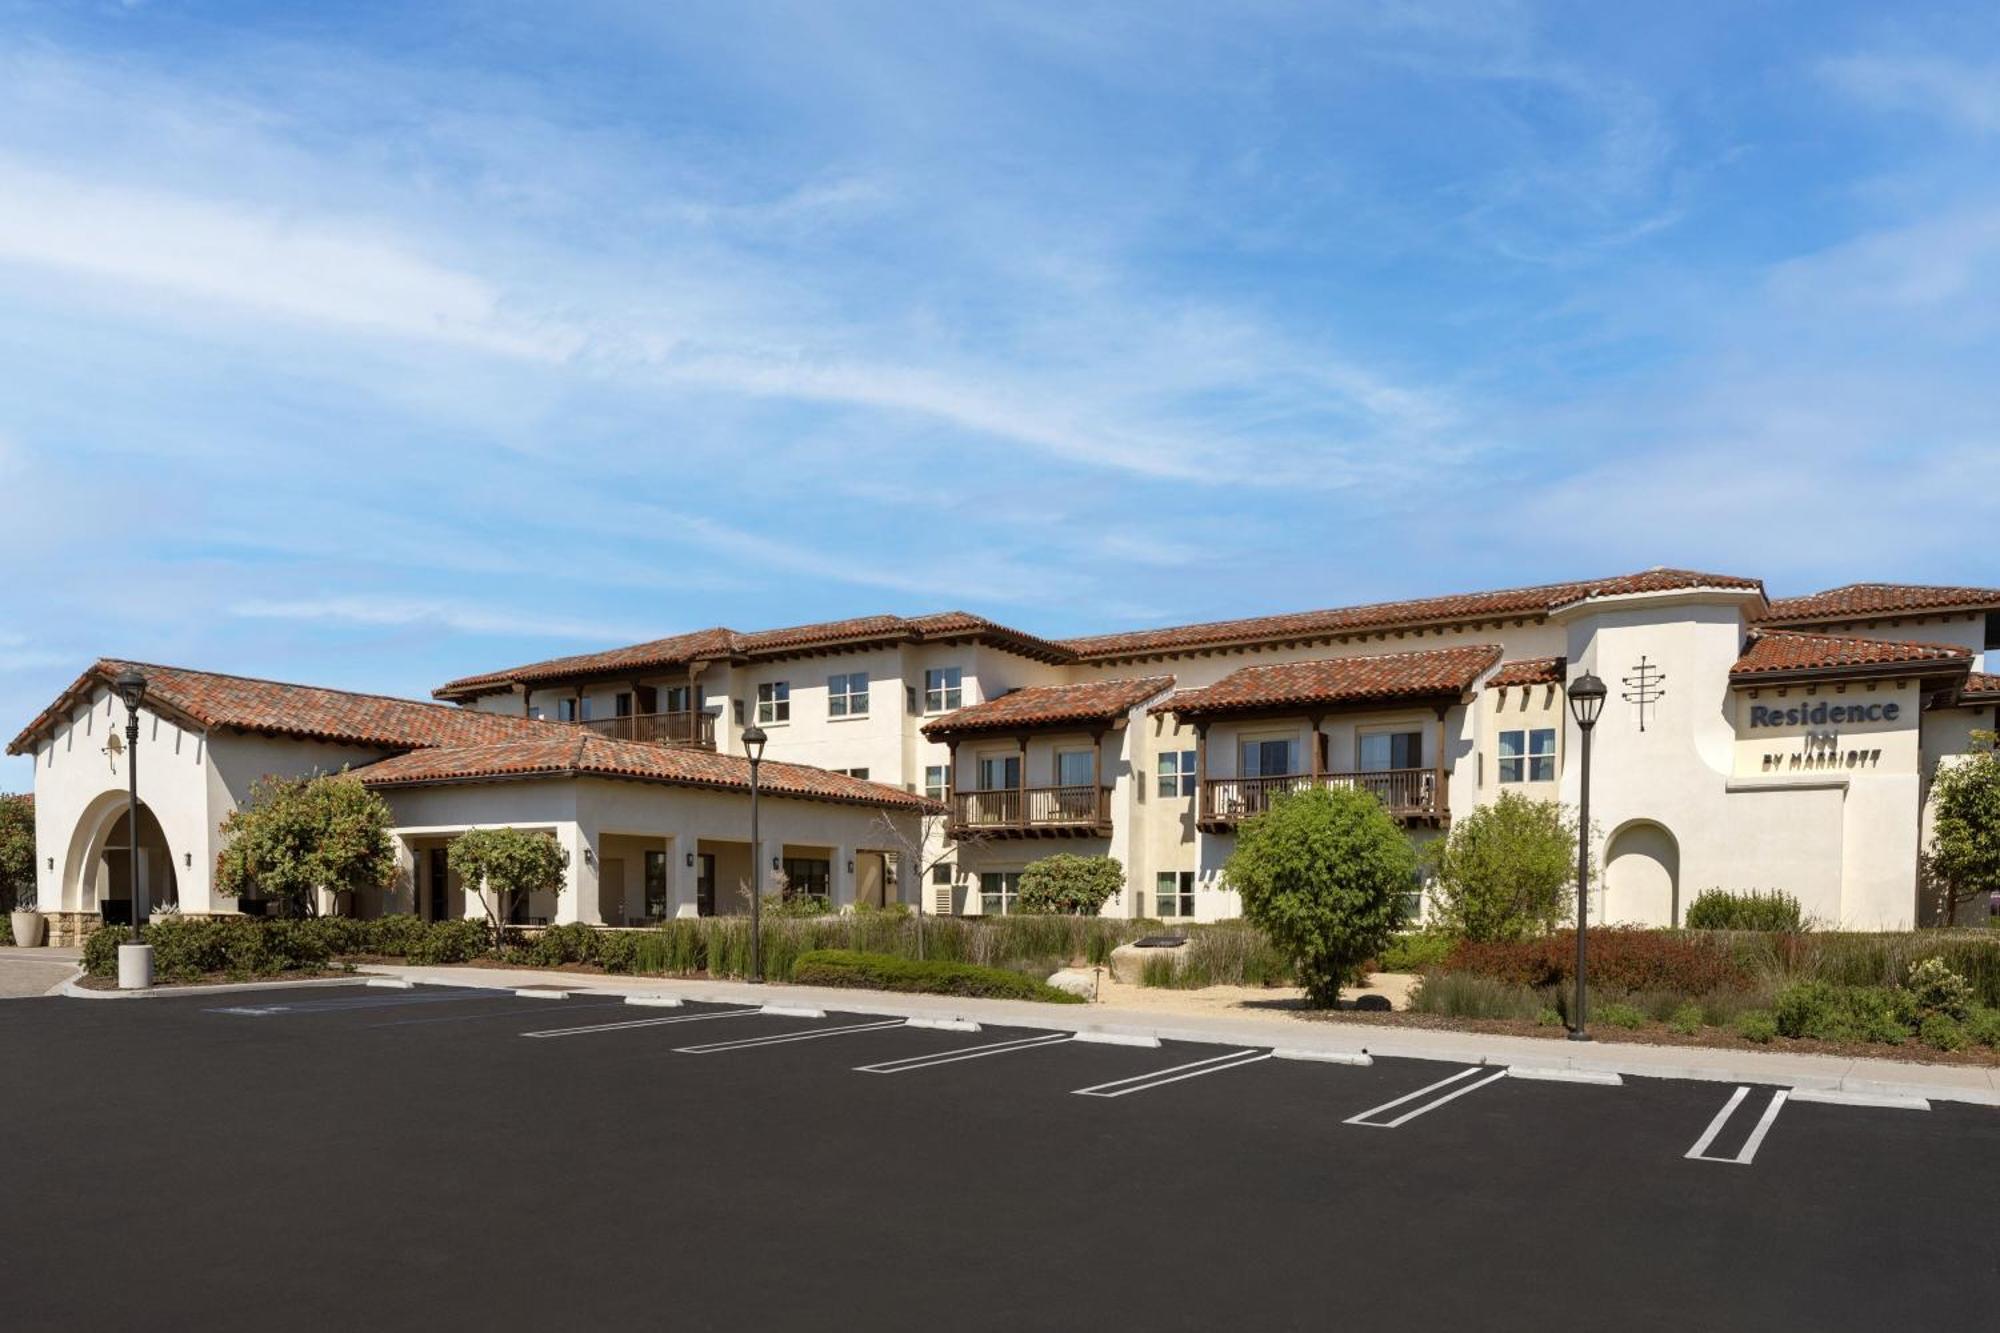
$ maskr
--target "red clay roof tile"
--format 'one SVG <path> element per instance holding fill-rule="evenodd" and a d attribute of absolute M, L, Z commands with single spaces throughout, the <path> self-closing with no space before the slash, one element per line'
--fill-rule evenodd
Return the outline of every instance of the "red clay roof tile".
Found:
<path fill-rule="evenodd" d="M 1561 655 L 1504 662 L 1485 683 L 1486 688 L 1502 688 L 1546 684 L 1563 684 L 1566 672 L 1566 659 Z"/>
<path fill-rule="evenodd" d="M 1753 631 L 1741 655 L 1730 671 L 1731 681 L 1755 681 L 1761 678 L 1816 673 L 1853 674 L 1939 674 L 1968 668 L 1973 654 L 1963 646 L 1816 634 L 1782 630 Z"/>
<path fill-rule="evenodd" d="M 1956 610 L 1971 611 L 2000 608 L 2000 589 L 1974 587 L 1880 583 L 1854 583 L 1812 594 L 1773 600 L 1768 613 L 1759 622 L 1770 625 L 1788 624 L 1805 625 L 1883 618 L 1899 615 L 1934 614 Z"/>
<path fill-rule="evenodd" d="M 1157 676 L 1149 678 L 1024 687 L 983 703 L 967 706 L 923 726 L 923 734 L 934 739 L 963 734 L 1033 728 L 1079 723 L 1109 723 L 1135 707 L 1173 688 L 1173 676 Z"/>
<path fill-rule="evenodd" d="M 1176 694 L 1153 710 L 1189 717 L 1315 705 L 1330 705 L 1463 695 L 1481 675 L 1499 661 L 1503 650 L 1498 645 L 1472 645 L 1426 651 L 1342 658 L 1243 668 L 1208 686 Z"/>

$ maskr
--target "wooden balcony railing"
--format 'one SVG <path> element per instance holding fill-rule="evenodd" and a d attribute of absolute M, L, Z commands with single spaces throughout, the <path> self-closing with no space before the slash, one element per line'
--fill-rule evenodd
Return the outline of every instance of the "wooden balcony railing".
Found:
<path fill-rule="evenodd" d="M 950 823 L 952 831 L 991 835 L 1096 832 L 1108 831 L 1111 821 L 1111 788 L 1085 785 L 953 792 Z"/>
<path fill-rule="evenodd" d="M 1268 810 L 1279 796 L 1317 786 L 1357 788 L 1371 792 L 1395 818 L 1442 821 L 1448 817 L 1448 771 L 1428 768 L 1210 779 L 1203 786 L 1198 821 L 1205 826 L 1226 827 Z"/>
<path fill-rule="evenodd" d="M 584 721 L 576 724 L 601 736 L 613 739 L 644 741 L 663 745 L 713 750 L 715 746 L 715 717 L 709 712 L 682 712 L 635 714 Z"/>

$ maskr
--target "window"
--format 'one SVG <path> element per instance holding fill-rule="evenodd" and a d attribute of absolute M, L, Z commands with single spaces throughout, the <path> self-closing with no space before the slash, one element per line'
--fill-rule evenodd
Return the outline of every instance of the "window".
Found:
<path fill-rule="evenodd" d="M 1020 755 L 1015 755 L 981 757 L 978 761 L 980 789 L 988 791 L 1009 790 L 1019 787 L 1021 778 Z"/>
<path fill-rule="evenodd" d="M 1364 771 L 1374 772 L 1422 768 L 1422 739 L 1420 731 L 1372 733 L 1361 735 L 1359 748 L 1360 768 Z"/>
<path fill-rule="evenodd" d="M 865 671 L 831 676 L 828 681 L 828 711 L 830 717 L 865 716 L 869 710 L 868 696 L 869 680 Z"/>
<path fill-rule="evenodd" d="M 1398 927 L 1414 926 L 1422 920 L 1424 895 L 1426 884 L 1423 874 L 1420 870 L 1414 873 L 1408 890 L 1398 896 L 1396 907 Z"/>
<path fill-rule="evenodd" d="M 1056 785 L 1063 787 L 1087 787 L 1093 784 L 1093 756 L 1091 751 L 1061 751 L 1056 756 Z"/>
<path fill-rule="evenodd" d="M 1503 730 L 1498 735 L 1498 774 L 1500 783 L 1517 783 L 1525 781 L 1543 782 L 1555 780 L 1555 732 L 1553 728 L 1527 730 Z"/>
<path fill-rule="evenodd" d="M 1156 880 L 1155 914 L 1161 918 L 1192 917 L 1195 913 L 1195 874 L 1191 871 L 1158 873 Z"/>
<path fill-rule="evenodd" d="M 831 863 L 828 859 L 818 858 L 785 857 L 782 861 L 782 871 L 786 878 L 784 897 L 788 900 L 802 896 L 830 897 Z"/>
<path fill-rule="evenodd" d="M 789 683 L 784 681 L 762 683 L 758 686 L 757 719 L 759 725 L 789 722 Z"/>
<path fill-rule="evenodd" d="M 663 920 L 668 915 L 667 871 L 666 852 L 659 850 L 647 850 L 645 854 L 644 867 L 645 917 L 650 920 Z"/>
<path fill-rule="evenodd" d="M 930 880 L 933 885 L 948 886 L 953 882 L 953 867 L 947 863 L 939 863 L 932 866 L 930 872 Z"/>
<path fill-rule="evenodd" d="M 1247 740 L 1241 743 L 1241 763 L 1239 777 L 1279 776 L 1297 773 L 1296 758 L 1297 743 L 1294 738 L 1271 740 Z"/>
<path fill-rule="evenodd" d="M 699 692 L 686 685 L 669 686 L 665 692 L 664 712 L 673 713 L 700 711 L 702 704 Z"/>
<path fill-rule="evenodd" d="M 634 697 L 631 692 L 620 692 L 615 696 L 614 705 L 614 712 L 616 717 L 623 718 L 632 716 Z"/>
<path fill-rule="evenodd" d="M 579 699 L 573 697 L 559 700 L 559 719 L 565 722 L 589 721 L 591 715 L 591 701 L 587 698 Z"/>
<path fill-rule="evenodd" d="M 924 709 L 928 714 L 956 710 L 962 706 L 962 668 L 957 667 L 926 669 Z"/>
<path fill-rule="evenodd" d="M 1985 620 L 1984 637 L 1983 644 L 1986 649 L 2000 649 L 2000 611 L 1987 612 Z"/>
<path fill-rule="evenodd" d="M 930 765 L 925 767 L 924 796 L 934 800 L 945 800 L 948 784 L 948 767 L 944 765 Z"/>
<path fill-rule="evenodd" d="M 830 771 L 861 780 L 869 780 L 870 770 L 866 767 L 835 769 Z"/>
<path fill-rule="evenodd" d="M 989 915 L 1003 915 L 1011 913 L 1015 907 L 1018 894 L 1019 872 L 983 872 L 980 876 L 982 912 Z"/>
<path fill-rule="evenodd" d="M 1158 794 L 1163 797 L 1187 796 L 1195 794 L 1196 770 L 1195 752 L 1191 750 L 1163 752 L 1159 757 L 1158 780 Z"/>

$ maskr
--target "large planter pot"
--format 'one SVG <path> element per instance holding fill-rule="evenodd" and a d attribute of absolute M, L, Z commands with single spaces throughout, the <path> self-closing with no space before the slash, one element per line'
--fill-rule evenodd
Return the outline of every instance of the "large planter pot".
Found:
<path fill-rule="evenodd" d="M 150 988 L 153 984 L 154 950 L 150 944 L 120 944 L 117 949 L 117 966 L 118 988 L 122 990 L 138 990 Z"/>
<path fill-rule="evenodd" d="M 10 913 L 10 925 L 15 945 L 19 947 L 42 947 L 44 940 L 45 920 L 37 910 L 15 910 Z"/>

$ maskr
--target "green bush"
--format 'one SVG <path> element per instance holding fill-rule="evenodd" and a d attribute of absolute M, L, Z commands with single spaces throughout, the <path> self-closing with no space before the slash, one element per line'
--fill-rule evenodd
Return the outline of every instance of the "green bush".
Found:
<path fill-rule="evenodd" d="M 1644 1025 L 1648 1016 L 1633 1004 L 1617 1001 L 1599 1005 L 1597 1016 L 1601 1021 L 1610 1025 L 1627 1029 L 1637 1029 Z"/>
<path fill-rule="evenodd" d="M 1919 1029 L 1919 1037 L 1925 1045 L 1940 1051 L 1957 1051 L 1969 1044 L 1965 1024 L 1943 1012 L 1934 1012 L 1923 1019 Z"/>
<path fill-rule="evenodd" d="M 1704 1013 L 1700 1004 L 1688 1003 L 1677 1007 L 1667 1021 L 1669 1028 L 1680 1035 L 1697 1035 L 1705 1025 Z"/>
<path fill-rule="evenodd" d="M 1836 1042 L 1879 1042 L 1896 1045 L 1907 1039 L 1918 1015 L 1909 993 L 1878 987 L 1838 986 L 1818 981 L 1801 983 L 1782 990 L 1775 999 L 1774 1018 L 1780 1034 Z"/>
<path fill-rule="evenodd" d="M 1588 937 L 1590 982 L 1620 992 L 1671 991 L 1688 997 L 1718 990 L 1751 988 L 1752 973 L 1735 958 L 1725 937 L 1682 932 L 1621 928 L 1592 928 Z M 1457 943 L 1443 965 L 1447 971 L 1470 972 L 1537 987 L 1565 985 L 1573 978 L 1576 946 L 1574 930 L 1565 930 L 1537 940 Z"/>
<path fill-rule="evenodd" d="M 1083 856 L 1070 853 L 1060 853 L 1029 863 L 1019 877 L 1018 908 L 1023 913 L 1096 916 L 1109 898 L 1124 890 L 1126 874 L 1120 862 L 1110 856 Z"/>
<path fill-rule="evenodd" d="M 1967 1035 L 1971 1042 L 1990 1047 L 2000 1047 L 2000 1009 L 1977 1007 L 1970 1014 L 1966 1022 Z"/>
<path fill-rule="evenodd" d="M 1565 1021 L 1561 1012 L 1557 1007 L 1544 1005 L 1537 1013 L 1534 1021 L 1538 1026 L 1549 1027 L 1556 1027 L 1563 1026 Z"/>
<path fill-rule="evenodd" d="M 1698 895 L 1686 910 L 1685 925 L 1690 929 L 1783 932 L 1800 932 L 1806 928 L 1801 904 L 1795 897 L 1778 890 L 1735 893 L 1712 887 Z"/>
<path fill-rule="evenodd" d="M 1399 973 L 1423 972 L 1442 963 L 1456 945 L 1456 937 L 1443 931 L 1410 931 L 1398 935 L 1377 956 L 1378 970 Z"/>
<path fill-rule="evenodd" d="M 1905 986 L 1918 1012 L 1925 1015 L 1943 1015 L 1955 1020 L 1964 1020 L 1974 1002 L 1972 989 L 1966 978 L 1951 970 L 1941 957 L 1932 957 L 1912 964 L 1907 973 Z"/>
<path fill-rule="evenodd" d="M 1578 829 L 1559 803 L 1532 799 L 1513 792 L 1503 792 L 1498 799 L 1456 818 L 1448 836 L 1428 844 L 1424 855 L 1433 872 L 1432 897 L 1440 924 L 1451 933 L 1480 941 L 1523 939 L 1546 934 L 1573 918 Z"/>
<path fill-rule="evenodd" d="M 1245 915 L 1292 961 L 1294 975 L 1312 1003 L 1330 1007 L 1364 962 L 1387 946 L 1399 918 L 1399 904 L 1416 876 L 1416 856 L 1407 837 L 1372 794 L 1355 789 L 1314 787 L 1279 798 L 1268 811 L 1244 821 L 1225 869 L 1226 881 L 1240 893 Z"/>
<path fill-rule="evenodd" d="M 985 997 L 1039 1000 L 1058 1003 L 1081 1003 L 1082 999 L 1016 972 L 967 964 L 917 960 L 846 950 L 813 950 L 796 957 L 789 971 L 795 984 Z"/>
<path fill-rule="evenodd" d="M 419 947 L 429 928 L 421 918 L 411 914 L 398 914 L 382 917 L 366 923 L 371 929 L 364 948 L 365 952 L 385 957 L 407 958 L 413 950 Z"/>
<path fill-rule="evenodd" d="M 597 961 L 598 940 L 608 937 L 595 927 L 580 923 L 571 923 L 549 927 L 542 931 L 529 942 L 526 951 L 532 965 L 550 967 L 592 963 Z"/>
<path fill-rule="evenodd" d="M 102 926 L 86 939 L 83 949 L 82 963 L 86 972 L 93 977 L 111 977 L 117 974 L 117 947 L 131 941 L 131 930 L 125 926 Z"/>
<path fill-rule="evenodd" d="M 491 944 L 489 928 L 485 922 L 469 919 L 455 919 L 432 923 L 406 956 L 408 962 L 415 965 L 441 965 L 467 962 L 487 954 Z"/>
<path fill-rule="evenodd" d="M 1186 934 L 1187 943 L 1176 950 L 1159 950 L 1146 960 L 1141 979 L 1143 985 L 1195 990 L 1212 985 L 1266 986 L 1288 984 L 1291 974 L 1290 961 L 1256 928 L 1234 923 L 1220 923 L 1191 928 Z"/>
<path fill-rule="evenodd" d="M 1770 1044 L 1778 1032 L 1776 1021 L 1768 1010 L 1746 1010 L 1736 1016 L 1733 1027 L 1738 1036 L 1759 1044 Z"/>
<path fill-rule="evenodd" d="M 1505 1019 L 1539 1021 L 1545 1009 L 1551 1008 L 1544 993 L 1526 986 L 1482 976 L 1458 973 L 1432 973 L 1426 975 L 1412 990 L 1409 1000 L 1409 1011 L 1457 1018 L 1480 1019 Z"/>
<path fill-rule="evenodd" d="M 632 931 L 610 931 L 602 934 L 597 940 L 595 950 L 596 960 L 606 972 L 628 974 L 634 972 L 641 935 Z"/>

